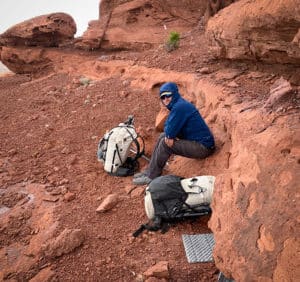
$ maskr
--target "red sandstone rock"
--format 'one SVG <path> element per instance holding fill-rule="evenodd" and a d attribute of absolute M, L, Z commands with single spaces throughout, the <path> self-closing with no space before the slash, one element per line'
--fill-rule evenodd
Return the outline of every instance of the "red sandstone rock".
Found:
<path fill-rule="evenodd" d="M 169 274 L 168 263 L 167 261 L 161 261 L 156 264 L 148 269 L 148 270 L 144 272 L 145 277 L 153 277 L 151 276 L 158 278 L 169 278 Z"/>
<path fill-rule="evenodd" d="M 65 41 L 73 38 L 76 31 L 76 24 L 71 16 L 67 14 L 63 13 L 53 13 L 51 14 L 43 15 L 27 20 L 16 25 L 10 28 L 2 34 L 0 36 L 0 45 L 5 46 L 39 46 L 50 47 L 57 46 Z"/>
<path fill-rule="evenodd" d="M 81 37 L 77 39 L 74 45 L 78 48 L 81 49 L 87 50 L 91 50 L 100 48 L 100 43 L 104 34 L 105 29 L 107 20 L 101 18 L 101 22 L 100 20 L 89 21 L 88 28 Z"/>
<path fill-rule="evenodd" d="M 237 1 L 239 0 L 208 0 L 207 7 L 204 17 L 205 23 L 211 17 L 216 14 L 222 9 L 228 6 L 232 3 Z"/>
<path fill-rule="evenodd" d="M 155 128 L 158 132 L 162 132 L 164 128 L 164 124 L 168 116 L 169 112 L 165 107 L 162 107 L 160 111 L 156 117 L 155 124 Z"/>
<path fill-rule="evenodd" d="M 254 60 L 258 59 L 270 62 L 299 64 L 300 60 L 300 48 L 297 33 L 299 33 L 300 17 L 300 6 L 298 0 L 275 1 L 270 2 L 269 0 L 253 1 L 242 0 L 235 3 L 224 9 L 208 21 L 207 30 L 207 35 L 210 40 L 211 49 L 214 51 L 215 56 L 232 59 L 250 59 Z"/>
<path fill-rule="evenodd" d="M 2 63 L 6 65 L 10 70 L 16 73 L 35 73 L 47 68 L 47 69 L 51 68 L 52 64 L 50 59 L 47 56 L 44 49 L 38 48 L 28 48 L 6 47 L 2 47 L 1 55 L 1 59 Z"/>
<path fill-rule="evenodd" d="M 96 210 L 98 212 L 105 212 L 111 209 L 119 202 L 119 198 L 117 194 L 111 194 L 109 195 L 108 195 Z"/>
<path fill-rule="evenodd" d="M 274 274 L 278 272 L 278 278 L 285 274 L 285 279 L 292 281 L 295 274 L 295 268 L 287 275 L 286 269 L 287 261 L 292 262 L 294 254 L 286 252 L 282 253 L 283 246 L 289 240 L 288 249 L 297 249 L 297 242 L 293 239 L 297 238 L 297 232 L 294 228 L 297 224 L 297 220 L 294 215 L 297 205 L 295 197 L 299 181 L 297 157 L 299 153 L 299 147 L 296 135 L 291 133 L 290 128 L 300 128 L 295 118 L 283 117 L 272 123 L 272 116 L 261 115 L 257 118 L 257 111 L 249 111 L 239 115 L 235 122 L 235 130 L 231 132 L 231 140 L 234 145 L 229 149 L 230 153 L 227 169 L 217 176 L 212 206 L 213 212 L 209 224 L 215 236 L 214 258 L 216 265 L 227 277 L 232 277 L 237 281 L 282 281 L 281 279 L 273 280 Z M 222 151 L 226 151 L 223 146 Z"/>
<path fill-rule="evenodd" d="M 18 24 L 12 27 L 2 34 L 0 36 L 0 46 L 3 46 L 0 51 L 0 60 L 12 71 L 16 73 L 34 73 L 39 72 L 44 69 L 49 69 L 52 65 L 51 61 L 47 56 L 44 49 L 38 47 L 52 47 L 57 46 L 73 38 L 76 31 L 76 25 L 72 17 L 64 13 L 54 13 L 33 18 Z M 32 46 L 39 46 L 35 48 Z"/>
<path fill-rule="evenodd" d="M 289 96 L 291 93 L 293 89 L 288 81 L 281 77 L 281 78 L 276 81 L 275 82 L 272 86 L 270 90 L 270 95 L 264 106 L 264 107 L 268 108 L 272 108 L 275 104 L 277 104 L 285 98 Z"/>
<path fill-rule="evenodd" d="M 49 242 L 42 246 L 42 252 L 48 257 L 54 258 L 71 252 L 76 248 L 80 246 L 84 241 L 85 237 L 81 229 L 75 229 L 73 230 L 69 229 L 65 229 L 59 236 L 49 241 Z"/>
<path fill-rule="evenodd" d="M 76 198 L 76 194 L 75 193 L 67 192 L 64 196 L 64 200 L 68 202 L 69 202 L 75 199 Z"/>
<path fill-rule="evenodd" d="M 42 269 L 39 273 L 29 280 L 29 282 L 34 282 L 47 281 L 51 281 L 51 280 L 55 274 L 55 273 L 52 269 L 51 271 L 51 267 L 47 267 L 43 269 Z"/>
<path fill-rule="evenodd" d="M 91 21 L 87 30 L 83 35 L 75 44 L 76 47 L 88 50 L 98 48 L 123 48 L 127 49 L 148 48 L 153 44 L 162 44 L 167 38 L 170 31 L 175 30 L 182 33 L 189 30 L 193 24 L 197 23 L 199 19 L 204 13 L 206 9 L 206 2 L 192 1 L 185 0 L 181 1 L 167 0 L 153 1 L 140 0 L 128 1 L 117 0 L 113 1 L 109 0 L 105 0 L 100 2 L 100 19 L 96 21 Z"/>

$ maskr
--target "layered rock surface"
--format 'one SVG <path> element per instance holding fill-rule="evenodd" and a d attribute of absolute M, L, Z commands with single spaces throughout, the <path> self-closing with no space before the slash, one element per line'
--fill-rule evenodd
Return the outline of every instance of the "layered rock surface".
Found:
<path fill-rule="evenodd" d="M 20 73 L 18 74 L 27 73 L 36 73 L 41 71 L 45 69 L 50 69 L 54 66 L 50 58 L 49 58 L 45 49 L 41 48 L 27 47 L 29 48 L 17 47 L 2 47 L 1 56 L 1 60 L 9 69 L 15 73 Z"/>
<path fill-rule="evenodd" d="M 99 20 L 91 21 L 87 30 L 76 44 L 77 47 L 85 49 L 106 48 L 145 48 L 157 43 L 162 44 L 166 39 L 170 31 L 175 30 L 181 32 L 185 32 L 193 25 L 197 25 L 203 16 L 205 22 L 220 10 L 236 1 L 234 0 L 218 0 L 192 1 L 186 0 L 182 1 L 170 0 L 165 1 L 159 0 L 136 0 L 132 1 L 126 0 L 116 0 L 114 1 L 104 0 L 100 2 Z"/>
<path fill-rule="evenodd" d="M 209 20 L 207 27 L 207 35 L 210 40 L 210 44 L 216 56 L 220 58 L 261 60 L 270 62 L 300 64 L 299 34 L 300 24 L 300 0 L 274 1 L 269 0 L 255 1 L 241 0 L 222 10 L 214 17 Z"/>
<path fill-rule="evenodd" d="M 204 5 L 196 3 L 192 1 L 165 1 L 153 1 L 135 0 L 120 4 L 110 11 L 110 17 L 101 46 L 104 48 L 146 48 L 153 45 L 162 44 L 166 41 L 170 31 L 176 31 L 181 33 L 187 31 L 198 22 L 201 16 L 204 12 Z"/>
<path fill-rule="evenodd" d="M 71 16 L 67 14 L 63 13 L 51 13 L 53 14 L 44 15 L 36 17 L 20 23 L 10 28 L 0 36 L 0 46 L 34 46 L 55 47 L 67 40 L 73 39 L 74 35 L 76 32 L 76 24 Z"/>
<path fill-rule="evenodd" d="M 46 54 L 45 47 L 57 47 L 60 45 L 72 40 L 76 32 L 76 23 L 70 15 L 63 13 L 54 13 L 36 17 L 20 23 L 8 29 L 7 31 L 0 35 L 0 60 L 12 71 L 16 73 L 31 73 L 38 72 L 46 68 L 51 68 L 51 61 Z"/>
<path fill-rule="evenodd" d="M 209 225 L 214 233 L 216 241 L 214 256 L 217 266 L 224 271 L 228 277 L 233 277 L 238 281 L 292 281 L 296 281 L 296 269 L 291 270 L 291 264 L 295 259 L 299 250 L 299 242 L 296 228 L 298 220 L 295 215 L 299 209 L 297 205 L 297 196 L 300 178 L 298 173 L 299 167 L 299 145 L 300 127 L 296 115 L 292 116 L 278 117 L 263 114 L 262 110 L 256 111 L 251 110 L 239 114 L 233 107 L 230 115 L 226 115 L 226 125 L 230 124 L 230 147 L 228 161 L 228 167 L 217 176 L 217 181 L 214 193 L 213 208 L 213 214 Z"/>

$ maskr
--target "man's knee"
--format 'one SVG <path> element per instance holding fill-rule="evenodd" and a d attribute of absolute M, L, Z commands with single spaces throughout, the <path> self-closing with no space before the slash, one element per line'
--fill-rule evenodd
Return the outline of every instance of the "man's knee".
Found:
<path fill-rule="evenodd" d="M 167 153 L 169 154 L 173 154 L 174 153 L 174 149 L 173 148 L 168 146 L 165 141 L 165 138 L 161 138 L 163 139 L 160 139 L 160 143 L 159 144 L 160 150 L 162 150 Z"/>

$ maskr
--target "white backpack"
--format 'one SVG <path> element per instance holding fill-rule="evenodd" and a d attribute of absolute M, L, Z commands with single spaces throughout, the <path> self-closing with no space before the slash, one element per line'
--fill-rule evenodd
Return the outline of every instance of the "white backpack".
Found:
<path fill-rule="evenodd" d="M 109 173 L 116 176 L 122 176 L 133 175 L 138 168 L 138 158 L 144 154 L 144 140 L 138 134 L 135 130 L 134 124 L 134 120 L 133 116 L 129 116 L 127 121 L 121 123 L 116 127 L 112 129 L 108 132 L 104 134 L 103 138 L 99 141 L 97 155 L 98 161 L 102 162 L 104 166 L 104 170 Z M 142 151 L 141 147 L 140 140 L 142 140 Z"/>

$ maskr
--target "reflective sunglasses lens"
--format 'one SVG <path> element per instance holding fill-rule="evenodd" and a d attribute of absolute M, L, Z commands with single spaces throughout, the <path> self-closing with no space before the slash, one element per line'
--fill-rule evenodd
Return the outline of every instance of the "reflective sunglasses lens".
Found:
<path fill-rule="evenodd" d="M 160 99 L 163 100 L 166 98 L 168 98 L 172 97 L 172 94 L 168 94 L 161 96 Z"/>

